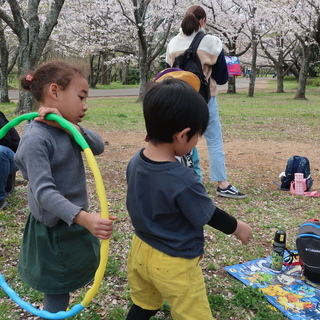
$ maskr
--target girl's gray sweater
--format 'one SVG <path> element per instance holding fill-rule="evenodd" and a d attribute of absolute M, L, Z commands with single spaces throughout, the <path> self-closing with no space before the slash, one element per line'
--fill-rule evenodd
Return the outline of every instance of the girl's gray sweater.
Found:
<path fill-rule="evenodd" d="M 24 178 L 28 181 L 28 201 L 29 207 L 34 217 L 45 225 L 51 227 L 57 224 L 60 219 L 71 225 L 77 214 L 82 210 L 88 210 L 89 205 L 86 188 L 86 184 L 85 171 L 80 147 L 71 135 L 62 130 L 36 121 L 30 121 L 25 125 L 24 132 L 15 157 L 15 161 L 22 173 Z M 102 138 L 94 132 L 83 128 L 84 136 L 94 155 L 101 154 L 104 150 L 104 144 Z"/>

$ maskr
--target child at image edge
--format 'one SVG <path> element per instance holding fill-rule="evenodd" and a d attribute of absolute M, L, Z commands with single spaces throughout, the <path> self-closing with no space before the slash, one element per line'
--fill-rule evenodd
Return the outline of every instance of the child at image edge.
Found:
<path fill-rule="evenodd" d="M 63 61 L 50 61 L 36 68 L 35 72 L 22 77 L 20 81 L 22 88 L 32 93 L 40 107 L 38 111 L 40 117 L 26 123 L 23 135 L 14 160 L 28 183 L 28 204 L 31 212 L 27 220 L 23 236 L 18 269 L 22 279 L 33 288 L 44 293 L 44 310 L 55 313 L 59 311 L 65 311 L 69 303 L 69 293 L 85 285 L 92 280 L 99 262 L 100 239 L 109 239 L 112 232 L 112 220 L 117 218 L 111 215 L 110 220 L 101 218 L 99 213 L 91 214 L 87 211 L 89 206 L 86 188 L 85 171 L 81 153 L 81 149 L 69 132 L 61 127 L 57 122 L 44 120 L 47 113 L 52 113 L 60 115 L 69 121 L 80 131 L 90 147 L 94 155 L 101 154 L 104 150 L 104 144 L 102 138 L 93 131 L 82 128 L 79 124 L 82 120 L 88 108 L 86 104 L 89 89 L 85 72 L 80 66 L 74 66 Z"/>
<path fill-rule="evenodd" d="M 128 278 L 133 304 L 127 316 L 126 320 L 146 320 L 155 315 L 166 299 L 170 307 L 172 317 L 176 320 L 209 320 L 213 319 L 207 296 L 202 270 L 199 264 L 204 251 L 204 238 L 203 227 L 207 224 L 227 234 L 233 234 L 244 244 L 248 244 L 251 231 L 250 225 L 237 220 L 216 206 L 206 192 L 199 179 L 192 169 L 184 167 L 175 157 L 184 155 L 195 147 L 199 136 L 205 132 L 209 117 L 207 104 L 197 91 L 183 80 L 168 78 L 153 85 L 143 100 L 143 110 L 147 132 L 147 147 L 139 151 L 131 160 L 127 168 L 127 207 L 135 231 L 128 259 Z"/>

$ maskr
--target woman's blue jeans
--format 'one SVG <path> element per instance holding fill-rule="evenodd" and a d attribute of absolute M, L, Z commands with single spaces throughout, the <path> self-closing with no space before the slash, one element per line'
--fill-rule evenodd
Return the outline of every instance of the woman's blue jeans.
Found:
<path fill-rule="evenodd" d="M 15 172 L 19 170 L 18 169 L 14 161 L 14 157 L 15 153 L 9 148 L 5 146 L 0 145 L 0 199 L 1 199 L 5 198 L 6 194 L 5 188 L 7 183 L 8 175 Z"/>
<path fill-rule="evenodd" d="M 223 150 L 223 143 L 221 126 L 218 107 L 216 97 L 211 97 L 208 103 L 209 115 L 209 123 L 204 135 L 207 145 L 209 157 L 210 177 L 212 181 L 226 181 L 227 179 L 225 160 L 225 154 Z M 195 171 L 201 179 L 202 177 L 199 166 L 195 166 L 196 163 L 200 163 L 199 162 L 198 152 L 193 152 L 192 159 L 194 166 Z"/>

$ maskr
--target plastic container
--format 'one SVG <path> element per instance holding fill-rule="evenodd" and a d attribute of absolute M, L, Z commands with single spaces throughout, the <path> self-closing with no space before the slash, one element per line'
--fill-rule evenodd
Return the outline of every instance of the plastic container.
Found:
<path fill-rule="evenodd" d="M 281 271 L 282 269 L 283 258 L 285 250 L 286 244 L 286 232 L 282 230 L 278 230 L 275 234 L 273 244 L 273 250 L 271 258 L 270 268 L 275 271 Z"/>

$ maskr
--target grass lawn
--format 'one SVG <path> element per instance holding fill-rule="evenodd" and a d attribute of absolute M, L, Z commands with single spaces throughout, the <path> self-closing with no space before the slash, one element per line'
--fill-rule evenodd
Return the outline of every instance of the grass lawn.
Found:
<path fill-rule="evenodd" d="M 238 218 L 250 224 L 252 228 L 252 238 L 249 246 L 244 246 L 232 237 L 223 234 L 209 227 L 205 227 L 206 247 L 202 266 L 213 315 L 220 320 L 234 319 L 277 320 L 286 319 L 281 313 L 271 308 L 259 291 L 243 285 L 225 272 L 222 267 L 248 261 L 270 255 L 272 250 L 271 241 L 276 230 L 283 229 L 288 233 L 287 246 L 292 249 L 299 224 L 310 218 L 319 218 L 319 202 L 318 198 L 292 196 L 290 193 L 278 190 L 271 180 L 278 180 L 279 173 L 285 169 L 286 162 L 289 156 L 296 154 L 307 156 L 310 160 L 315 191 L 320 189 L 319 177 L 320 159 L 318 147 L 320 135 L 319 87 L 307 87 L 307 101 L 297 101 L 293 99 L 297 84 L 291 81 L 285 83 L 286 93 L 275 94 L 275 80 L 268 80 L 267 86 L 255 90 L 255 98 L 248 98 L 246 91 L 231 95 L 220 92 L 218 99 L 225 146 L 228 174 L 228 179 L 248 196 L 243 200 L 220 199 L 215 193 L 216 185 L 210 182 L 208 171 L 208 160 L 204 138 L 200 139 L 199 150 L 205 185 L 209 194 L 218 206 Z M 107 269 L 99 291 L 87 309 L 70 319 L 80 320 L 89 319 L 123 320 L 131 303 L 126 275 L 126 258 L 129 248 L 132 231 L 125 204 L 125 170 L 127 162 L 138 149 L 144 146 L 144 126 L 140 103 L 134 98 L 92 99 L 88 100 L 89 110 L 83 122 L 83 126 L 98 131 L 106 142 L 105 154 L 96 158 L 105 183 L 111 212 L 119 217 L 110 245 L 110 253 Z M 17 273 L 17 263 L 21 238 L 28 210 L 26 199 L 26 183 L 18 173 L 15 191 L 8 196 L 9 207 L 0 212 L 1 245 L 0 250 L 0 269 L 6 280 L 22 298 L 39 308 L 42 304 L 42 294 L 31 289 L 22 282 Z M 38 319 L 15 305 L 4 293 L 0 290 L 0 320 L 11 319 Z M 94 180 L 88 167 L 88 187 L 92 211 L 99 211 L 99 202 L 95 192 Z M 89 287 L 85 287 L 72 295 L 71 305 L 81 302 Z M 11 120 L 14 116 L 15 103 L 1 104 L 1 109 Z M 154 319 L 172 319 L 169 311 L 165 306 Z M 16 128 L 21 132 L 23 123 Z"/>

